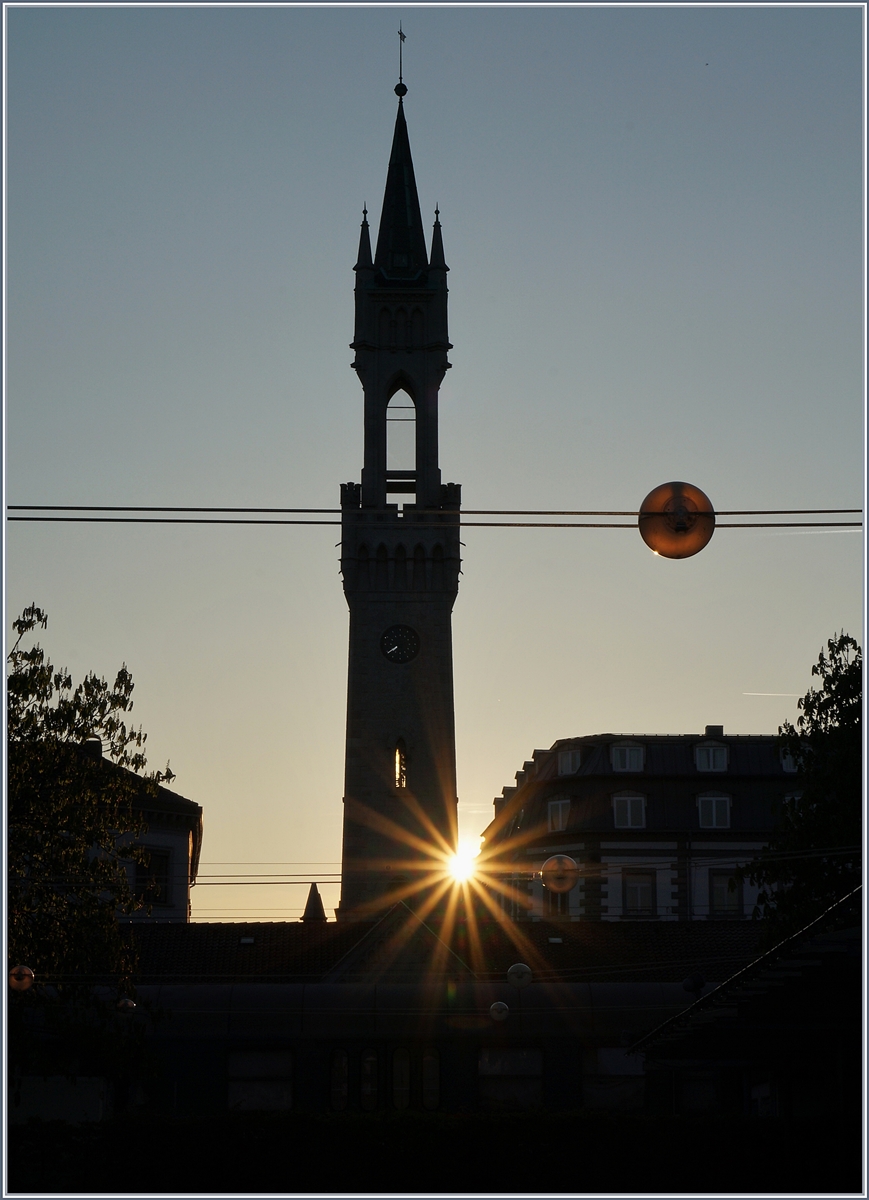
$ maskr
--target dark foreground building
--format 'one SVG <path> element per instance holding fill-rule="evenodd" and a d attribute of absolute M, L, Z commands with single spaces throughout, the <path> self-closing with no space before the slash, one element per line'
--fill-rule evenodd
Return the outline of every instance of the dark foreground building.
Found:
<path fill-rule="evenodd" d="M 722 1116 L 742 1115 L 793 1122 L 835 1119 L 846 1129 L 859 1117 L 862 1106 L 863 1029 L 861 995 L 863 973 L 860 887 L 804 929 L 762 955 L 690 1006 L 685 1012 L 666 1021 L 631 1047 L 631 1054 L 645 1056 L 646 1102 L 649 1111 L 686 1115 L 711 1114 Z"/>
<path fill-rule="evenodd" d="M 627 1045 L 686 1007 L 685 977 L 698 974 L 713 982 L 725 980 L 755 955 L 757 928 L 752 925 L 622 925 L 538 923 L 523 932 L 477 915 L 457 919 L 450 929 L 424 923 L 402 902 L 376 923 L 156 924 L 134 930 L 141 957 L 136 1010 L 127 1019 L 146 1036 L 151 1074 L 127 1080 L 117 1104 L 172 1115 L 241 1111 L 400 1112 L 601 1108 L 640 1109 L 643 1104 L 643 1059 L 625 1055 Z"/>
<path fill-rule="evenodd" d="M 29 1114 L 19 1106 L 10 1142 L 10 1177 L 20 1191 L 273 1192 L 528 1193 L 858 1191 L 860 1184 L 860 974 L 851 933 L 826 927 L 827 951 L 814 938 L 758 961 L 753 922 L 496 922 L 459 917 L 451 928 L 425 925 L 401 902 L 376 923 L 154 924 L 135 928 L 142 956 L 137 1008 L 126 1016 L 128 1036 L 145 1035 L 137 1072 L 113 1079 L 79 1079 L 80 1096 L 104 1099 L 103 1123 L 75 1128 L 20 1123 Z M 696 974 L 710 980 L 699 1005 L 687 1006 L 682 980 Z M 799 1091 L 782 1089 L 786 1071 L 802 1074 Z"/>

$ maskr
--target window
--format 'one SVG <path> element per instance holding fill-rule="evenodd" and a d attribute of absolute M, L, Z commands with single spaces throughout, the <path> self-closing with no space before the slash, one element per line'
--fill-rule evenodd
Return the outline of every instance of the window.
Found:
<path fill-rule="evenodd" d="M 387 469 L 408 472 L 412 471 L 416 461 L 415 428 L 416 409 L 412 399 L 405 391 L 398 391 L 389 401 L 386 412 L 387 430 Z"/>
<path fill-rule="evenodd" d="M 568 750 L 558 752 L 558 773 L 560 776 L 565 775 L 571 775 L 576 773 L 580 768 L 581 755 L 579 750 Z"/>
<path fill-rule="evenodd" d="M 544 889 L 546 912 L 548 918 L 553 919 L 569 916 L 569 901 L 570 893 L 557 893 Z"/>
<path fill-rule="evenodd" d="M 228 1106 L 230 1110 L 245 1111 L 268 1111 L 287 1110 L 292 1107 L 292 1055 L 285 1051 L 230 1052 L 228 1059 Z"/>
<path fill-rule="evenodd" d="M 394 755 L 394 768 L 395 784 L 396 788 L 407 788 L 407 759 L 405 743 L 403 739 L 399 739 L 396 745 Z"/>
<path fill-rule="evenodd" d="M 378 1062 L 376 1050 L 366 1050 L 361 1058 L 360 1098 L 361 1106 L 364 1111 L 372 1111 L 377 1108 L 378 1094 Z"/>
<path fill-rule="evenodd" d="M 623 910 L 625 917 L 650 917 L 656 914 L 655 900 L 656 882 L 656 873 L 651 871 L 624 870 L 623 875 L 623 887 L 624 893 Z"/>
<path fill-rule="evenodd" d="M 730 812 L 731 798 L 726 795 L 712 793 L 698 796 L 699 823 L 701 828 L 730 828 Z"/>
<path fill-rule="evenodd" d="M 164 906 L 171 904 L 170 872 L 171 854 L 170 849 L 156 849 L 146 848 L 147 858 L 146 863 L 137 863 L 135 873 L 135 893 L 138 899 L 149 905 Z"/>
<path fill-rule="evenodd" d="M 424 1054 L 422 1064 L 422 1096 L 424 1109 L 431 1111 L 435 1110 L 439 1107 L 440 1091 L 440 1082 L 439 1059 L 436 1051 L 429 1051 Z"/>
<path fill-rule="evenodd" d="M 333 1110 L 340 1111 L 346 1109 L 348 1101 L 348 1088 L 349 1070 L 348 1053 L 342 1049 L 338 1049 L 333 1052 L 331 1064 L 330 1079 L 330 1090 L 331 1106 Z"/>
<path fill-rule="evenodd" d="M 780 755 L 781 765 L 784 772 L 789 773 L 797 773 L 798 766 L 796 758 L 791 754 L 783 750 Z"/>
<path fill-rule="evenodd" d="M 722 772 L 727 770 L 728 762 L 728 751 L 726 747 L 720 746 L 697 746 L 695 750 L 695 759 L 697 770 L 705 772 Z"/>
<path fill-rule="evenodd" d="M 644 766 L 644 746 L 612 746 L 611 750 L 613 770 L 621 772 L 635 772 L 642 771 Z"/>
<path fill-rule="evenodd" d="M 742 890 L 741 881 L 736 879 L 730 870 L 724 869 L 711 869 L 709 873 L 709 912 L 711 917 L 718 918 L 740 918 L 742 914 Z"/>
<path fill-rule="evenodd" d="M 616 828 L 644 828 L 646 823 L 645 818 L 645 797 L 638 794 L 625 793 L 613 795 L 614 823 Z"/>
<path fill-rule="evenodd" d="M 392 1096 L 394 1108 L 402 1110 L 409 1108 L 410 1099 L 410 1054 L 406 1048 L 398 1048 L 393 1053 L 393 1065 Z"/>
<path fill-rule="evenodd" d="M 543 1107 L 543 1055 L 540 1049 L 524 1048 L 490 1047 L 479 1050 L 478 1068 L 479 1078 L 478 1083 L 480 1099 L 483 1107 L 499 1110 L 512 1109 L 529 1109 Z"/>
<path fill-rule="evenodd" d="M 571 802 L 569 798 L 560 798 L 548 802 L 548 827 L 549 831 L 561 831 L 566 830 L 568 826 Z"/>

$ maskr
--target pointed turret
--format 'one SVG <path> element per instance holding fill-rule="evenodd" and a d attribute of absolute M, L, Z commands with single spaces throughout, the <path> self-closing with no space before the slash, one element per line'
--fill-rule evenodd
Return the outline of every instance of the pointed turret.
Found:
<path fill-rule="evenodd" d="M 370 239 L 369 226 L 367 218 L 368 212 L 367 207 L 363 207 L 363 220 L 361 226 L 357 261 L 354 267 L 355 271 L 373 270 Z"/>
<path fill-rule="evenodd" d="M 439 219 L 439 210 L 436 206 L 435 213 L 435 221 L 433 229 L 431 246 L 430 265 L 430 270 L 437 270 L 448 271 L 449 269 L 445 262 L 442 235 L 442 228 Z"/>
<path fill-rule="evenodd" d="M 407 89 L 401 82 L 395 90 L 399 97 L 398 107 L 374 262 L 387 278 L 411 279 L 427 268 L 427 261 L 424 234 L 407 129 L 403 108 L 403 97 Z"/>
<path fill-rule="evenodd" d="M 304 912 L 301 918 L 302 922 L 326 922 L 326 916 L 322 900 L 316 882 L 312 882 L 310 888 Z"/>

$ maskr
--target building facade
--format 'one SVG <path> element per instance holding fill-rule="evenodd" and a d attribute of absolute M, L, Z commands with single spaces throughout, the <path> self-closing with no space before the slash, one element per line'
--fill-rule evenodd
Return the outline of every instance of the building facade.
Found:
<path fill-rule="evenodd" d="M 140 840 L 148 855 L 147 862 L 129 864 L 130 883 L 145 906 L 129 916 L 132 921 L 158 921 L 189 922 L 191 909 L 190 892 L 196 881 L 202 841 L 203 813 L 201 806 L 161 785 L 153 796 L 145 794 L 135 808 L 136 814 L 147 825 L 147 831 Z"/>
<path fill-rule="evenodd" d="M 350 616 L 341 901 L 337 912 L 339 920 L 372 918 L 394 899 L 419 897 L 456 845 L 457 809 L 451 627 L 451 612 L 458 590 L 460 485 L 442 484 L 438 460 L 438 394 L 448 363 L 446 265 L 437 210 L 429 254 L 426 248 L 403 105 L 406 86 L 395 88 L 399 101 L 376 248 L 372 257 L 367 212 L 363 219 L 356 266 L 354 363 L 364 394 L 364 463 L 360 483 L 342 484 L 341 573 Z"/>
<path fill-rule="evenodd" d="M 736 876 L 736 868 L 752 860 L 768 843 L 778 805 L 797 802 L 795 762 L 781 753 L 775 736 L 725 734 L 722 726 L 706 726 L 704 735 L 592 736 L 556 741 L 549 750 L 537 750 L 495 802 L 495 818 L 484 832 L 484 868 L 498 881 L 493 890 L 502 909 L 514 920 L 563 919 L 577 921 L 694 921 L 751 919 L 758 890 Z M 565 892 L 547 891 L 540 874 L 545 861 L 556 854 L 570 856 L 580 867 L 574 888 Z"/>

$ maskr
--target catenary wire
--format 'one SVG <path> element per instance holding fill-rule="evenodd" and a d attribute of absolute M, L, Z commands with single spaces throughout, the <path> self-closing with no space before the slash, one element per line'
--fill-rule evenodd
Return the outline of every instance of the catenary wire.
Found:
<path fill-rule="evenodd" d="M 296 519 L 238 518 L 206 517 L 202 518 L 174 517 L 8 516 L 7 520 L 11 522 L 40 523 L 104 523 L 169 524 L 287 526 L 292 525 L 340 527 L 341 521 Z M 504 521 L 493 522 L 459 521 L 441 524 L 443 528 L 470 528 L 635 529 L 636 524 L 593 522 L 526 522 Z M 716 528 L 748 529 L 829 528 L 862 528 L 862 522 L 836 522 L 832 521 L 790 522 L 716 522 Z M 400 523 L 403 529 L 426 529 L 439 528 L 426 522 L 418 522 L 402 519 Z"/>
<path fill-rule="evenodd" d="M 342 508 L 269 508 L 247 507 L 145 506 L 57 505 L 7 505 L 7 511 L 127 512 L 205 513 L 332 514 L 341 514 Z M 631 510 L 467 510 L 466 515 L 491 516 L 638 516 L 638 512 Z M 721 510 L 716 514 L 720 516 L 755 515 L 810 515 L 861 514 L 863 509 L 855 508 L 772 510 Z M 392 510 L 364 510 L 375 512 L 387 512 Z M 444 510 L 425 510 L 439 513 Z"/>

